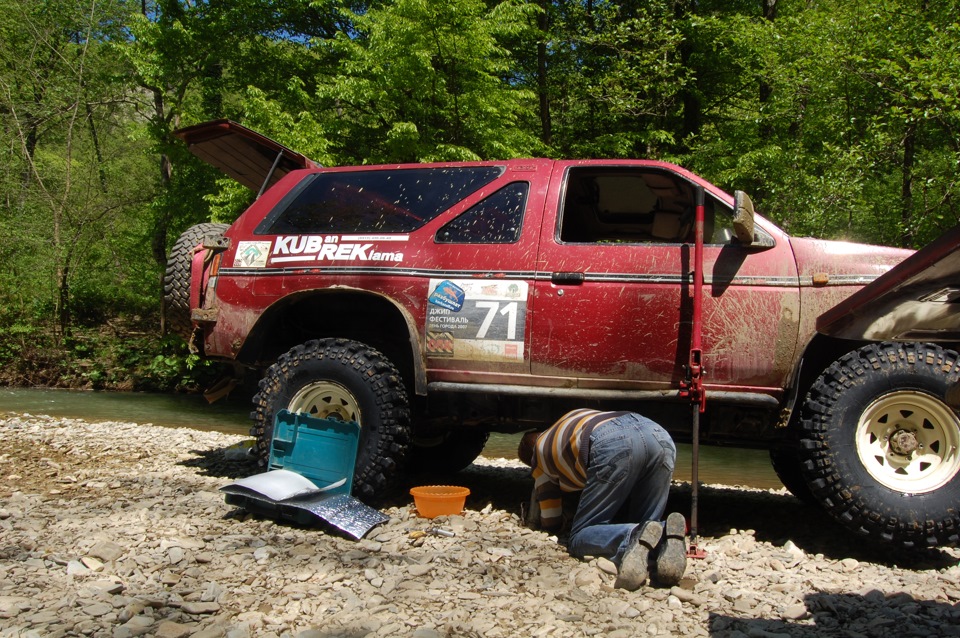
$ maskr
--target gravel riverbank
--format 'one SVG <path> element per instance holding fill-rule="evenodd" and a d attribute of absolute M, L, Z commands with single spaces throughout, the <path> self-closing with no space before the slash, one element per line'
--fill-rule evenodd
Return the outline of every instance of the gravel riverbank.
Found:
<path fill-rule="evenodd" d="M 451 481 L 472 489 L 464 515 L 428 521 L 417 517 L 409 496 L 399 496 L 380 510 L 392 518 L 358 542 L 317 528 L 304 528 L 251 516 L 226 504 L 218 488 L 257 471 L 250 462 L 226 460 L 225 450 L 242 436 L 117 422 L 92 422 L 18 414 L 0 418 L 0 636 L 296 637 L 301 638 L 381 636 L 630 636 L 803 637 L 960 636 L 960 552 L 956 548 L 910 552 L 867 544 L 837 528 L 819 511 L 784 493 L 705 485 L 700 491 L 700 546 L 706 557 L 690 561 L 682 584 L 669 590 L 647 586 L 634 593 L 613 589 L 614 567 L 606 560 L 579 561 L 568 556 L 555 537 L 520 526 L 518 509 L 531 488 L 526 469 L 514 461 L 482 459 L 455 477 L 418 477 L 417 484 Z M 669 509 L 689 512 L 690 485 L 674 485 Z M 437 523 L 455 536 L 416 535 Z"/>

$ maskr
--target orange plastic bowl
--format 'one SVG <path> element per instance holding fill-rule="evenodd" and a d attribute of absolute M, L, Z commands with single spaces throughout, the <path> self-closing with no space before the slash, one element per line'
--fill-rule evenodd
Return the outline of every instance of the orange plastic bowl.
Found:
<path fill-rule="evenodd" d="M 441 485 L 434 485 L 410 488 L 410 493 L 414 498 L 414 502 L 419 516 L 432 519 L 438 516 L 460 514 L 463 510 L 466 498 L 470 493 L 469 489 L 464 487 Z"/>

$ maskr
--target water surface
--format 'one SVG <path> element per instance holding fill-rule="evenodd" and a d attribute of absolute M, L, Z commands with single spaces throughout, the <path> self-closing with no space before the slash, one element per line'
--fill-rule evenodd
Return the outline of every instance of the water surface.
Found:
<path fill-rule="evenodd" d="M 0 413 L 18 412 L 95 421 L 120 421 L 171 427 L 184 427 L 243 435 L 249 435 L 251 403 L 247 400 L 229 398 L 210 404 L 201 395 L 187 395 L 0 388 Z M 767 451 L 703 446 L 700 452 L 699 478 L 701 482 L 711 484 L 742 485 L 760 488 L 778 488 L 783 487 L 772 469 Z M 495 434 L 491 435 L 483 454 L 489 457 L 515 458 L 519 435 Z M 679 444 L 675 479 L 689 481 L 691 474 L 691 445 Z"/>

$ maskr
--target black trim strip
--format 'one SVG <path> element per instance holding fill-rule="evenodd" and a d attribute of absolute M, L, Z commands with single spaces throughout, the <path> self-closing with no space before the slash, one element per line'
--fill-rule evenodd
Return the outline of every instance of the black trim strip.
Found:
<path fill-rule="evenodd" d="M 251 277 L 272 276 L 325 275 L 331 276 L 384 275 L 452 279 L 512 279 L 542 281 L 551 281 L 554 273 L 541 271 L 432 270 L 428 269 L 345 266 L 341 267 L 320 266 L 316 267 L 276 268 L 220 268 L 220 276 Z M 760 287 L 827 287 L 857 285 L 867 285 L 880 275 L 831 275 L 827 284 L 814 284 L 811 277 L 737 276 L 731 279 L 723 279 L 706 276 L 704 284 L 732 284 Z M 583 282 L 612 283 L 655 283 L 673 285 L 689 283 L 691 277 L 671 274 L 584 273 Z"/>
<path fill-rule="evenodd" d="M 239 276 L 325 275 L 392 275 L 396 276 L 442 278 L 448 279 L 455 278 L 523 279 L 549 278 L 549 275 L 538 277 L 538 273 L 531 271 L 515 271 L 461 270 L 438 270 L 402 268 L 356 267 L 340 267 L 318 266 L 312 267 L 278 268 L 220 268 L 220 274 Z"/>
<path fill-rule="evenodd" d="M 428 389 L 434 391 L 495 394 L 521 396 L 536 396 L 580 398 L 661 401 L 680 401 L 689 403 L 689 399 L 679 396 L 679 389 L 673 388 L 662 390 L 632 390 L 513 385 L 447 382 L 428 382 Z M 721 403 L 747 405 L 770 409 L 777 409 L 781 404 L 775 397 L 765 394 L 753 392 L 738 392 L 707 390 L 710 399 Z"/>

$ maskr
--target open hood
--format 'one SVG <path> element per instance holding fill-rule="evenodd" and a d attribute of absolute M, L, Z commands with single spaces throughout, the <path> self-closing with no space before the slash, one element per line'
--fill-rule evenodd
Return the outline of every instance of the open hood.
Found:
<path fill-rule="evenodd" d="M 319 167 L 317 163 L 294 151 L 237 123 L 227 120 L 215 120 L 174 131 L 174 135 L 186 143 L 193 154 L 231 177 L 241 184 L 259 193 L 264 192 L 292 170 Z"/>
<path fill-rule="evenodd" d="M 960 226 L 956 226 L 842 302 L 821 315 L 816 322 L 817 331 L 826 335 L 857 340 L 887 340 L 944 342 L 960 340 L 960 235 Z"/>

